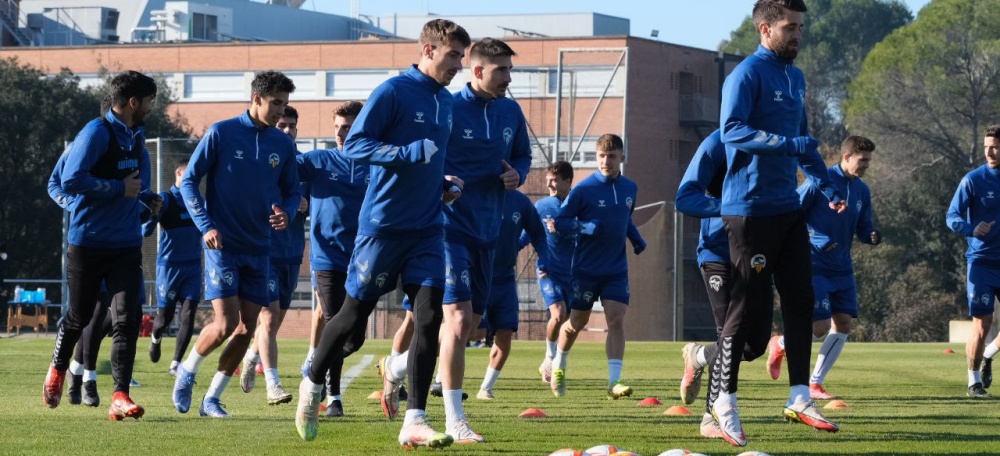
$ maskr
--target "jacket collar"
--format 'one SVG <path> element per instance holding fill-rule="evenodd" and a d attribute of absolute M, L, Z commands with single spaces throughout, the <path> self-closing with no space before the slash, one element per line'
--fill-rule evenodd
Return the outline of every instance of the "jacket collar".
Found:
<path fill-rule="evenodd" d="M 248 108 L 238 117 L 239 121 L 241 125 L 261 131 L 267 130 L 271 126 L 258 126 L 253 120 L 250 116 Z"/>
<path fill-rule="evenodd" d="M 617 181 L 621 176 L 621 174 L 613 178 L 606 177 L 599 170 L 595 171 L 594 175 L 597 180 L 602 183 L 609 183 L 613 184 L 617 182 Z"/>
<path fill-rule="evenodd" d="M 758 44 L 757 51 L 753 54 L 762 60 L 766 61 L 780 67 L 784 67 L 793 64 L 793 61 L 779 57 L 776 53 L 760 44 Z"/>
<path fill-rule="evenodd" d="M 404 75 L 418 82 L 432 92 L 436 92 L 440 90 L 444 87 L 438 82 L 429 76 L 419 70 L 416 64 L 412 64 L 410 68 Z"/>

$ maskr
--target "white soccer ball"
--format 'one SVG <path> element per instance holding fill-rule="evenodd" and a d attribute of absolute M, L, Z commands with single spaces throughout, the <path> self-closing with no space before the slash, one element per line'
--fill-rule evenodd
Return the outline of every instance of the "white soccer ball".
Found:
<path fill-rule="evenodd" d="M 588 453 L 583 451 L 572 449 L 561 449 L 553 452 L 548 456 L 592 456 Z"/>
<path fill-rule="evenodd" d="M 748 451 L 746 452 L 740 453 L 740 454 L 736 456 L 771 456 L 768 454 L 763 452 L 755 451 Z"/>
<path fill-rule="evenodd" d="M 600 445 L 589 448 L 585 452 L 593 456 L 608 456 L 618 454 L 620 450 L 616 446 L 612 445 Z"/>
<path fill-rule="evenodd" d="M 689 450 L 683 449 L 672 449 L 664 452 L 657 456 L 708 456 L 703 454 L 690 452 Z"/>

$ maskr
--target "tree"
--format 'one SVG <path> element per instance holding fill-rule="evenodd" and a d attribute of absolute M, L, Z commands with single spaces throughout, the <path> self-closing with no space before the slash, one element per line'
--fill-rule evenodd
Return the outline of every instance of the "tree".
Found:
<path fill-rule="evenodd" d="M 67 70 L 50 75 L 14 59 L 0 59 L 0 111 L 5 113 L 8 120 L 0 125 L 0 192 L 4 203 L 0 210 L 0 243 L 6 241 L 10 256 L 8 277 L 35 278 L 54 278 L 59 276 L 61 257 L 62 210 L 49 199 L 46 190 L 48 178 L 67 141 L 71 141 L 86 123 L 99 115 L 104 88 L 89 90 L 80 88 L 79 79 Z M 174 97 L 165 84 L 160 84 L 156 105 L 148 120 L 147 135 L 190 136 L 190 131 L 184 121 L 167 115 L 166 109 Z"/>
<path fill-rule="evenodd" d="M 895 29 L 912 21 L 912 14 L 900 0 L 814 0 L 809 2 L 803 33 L 803 41 L 796 63 L 803 71 L 807 80 L 806 108 L 811 134 L 824 144 L 838 145 L 846 135 L 842 106 L 847 97 L 847 87 L 860 70 L 865 57 L 874 46 Z M 748 56 L 755 51 L 760 41 L 760 35 L 749 16 L 732 34 L 723 51 Z"/>
<path fill-rule="evenodd" d="M 912 331 L 911 340 L 923 337 L 943 339 L 947 320 L 961 316 L 966 308 L 964 279 L 966 239 L 946 229 L 945 214 L 958 182 L 967 171 L 984 162 L 980 151 L 985 125 L 997 122 L 1000 107 L 1000 31 L 993 26 L 1000 18 L 1000 0 L 935 0 L 923 9 L 916 20 L 892 33 L 869 53 L 856 80 L 849 87 L 850 97 L 845 104 L 847 122 L 853 133 L 871 137 L 878 145 L 877 166 L 867 179 L 877 200 L 874 204 L 887 246 L 901 252 L 896 260 L 879 265 L 865 264 L 870 258 L 856 258 L 856 268 L 869 270 L 878 279 L 857 282 L 862 295 L 881 296 L 881 305 L 894 309 L 884 322 L 884 338 L 899 338 L 906 331 L 889 331 L 892 325 Z M 910 320 L 909 326 L 890 319 Z M 923 332 L 914 328 L 920 324 L 927 326 Z"/>

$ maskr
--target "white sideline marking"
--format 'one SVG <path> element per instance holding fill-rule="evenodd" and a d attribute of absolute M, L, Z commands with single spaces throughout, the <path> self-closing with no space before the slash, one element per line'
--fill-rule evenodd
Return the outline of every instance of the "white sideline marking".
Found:
<path fill-rule="evenodd" d="M 371 364 L 375 357 L 376 356 L 370 354 L 368 355 L 364 355 L 361 360 L 342 375 L 340 385 L 341 395 L 345 392 L 351 382 L 367 367 Z"/>

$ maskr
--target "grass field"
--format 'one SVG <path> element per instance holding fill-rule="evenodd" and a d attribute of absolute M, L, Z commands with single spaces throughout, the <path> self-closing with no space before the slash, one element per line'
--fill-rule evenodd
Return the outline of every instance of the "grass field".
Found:
<path fill-rule="evenodd" d="M 148 339 L 140 339 L 135 377 L 143 384 L 131 394 L 147 411 L 141 421 L 111 422 L 106 415 L 112 387 L 106 342 L 99 367 L 102 404 L 99 408 L 69 405 L 67 397 L 54 411 L 43 406 L 40 391 L 53 346 L 53 339 L 28 336 L 0 340 L 0 384 L 4 395 L 0 403 L 0 454 L 134 455 L 241 454 L 309 454 L 342 455 L 405 454 L 396 442 L 401 422 L 387 422 L 376 402 L 366 397 L 381 386 L 372 363 L 356 378 L 344 395 L 346 418 L 321 420 L 320 435 L 313 443 L 300 440 L 293 425 L 294 403 L 271 407 L 265 403 L 262 377 L 253 393 L 243 394 L 235 378 L 221 399 L 234 418 L 221 421 L 197 416 L 197 401 L 188 415 L 177 414 L 170 401 L 173 378 L 166 374 L 168 363 L 151 364 L 146 354 Z M 964 351 L 958 344 L 850 344 L 825 383 L 830 392 L 841 396 L 850 407 L 826 413 L 842 426 L 838 434 L 819 433 L 803 425 L 784 423 L 780 414 L 788 393 L 787 376 L 773 382 L 766 374 L 762 360 L 743 366 L 739 407 L 749 441 L 748 449 L 775 455 L 1000 455 L 1000 399 L 976 401 L 966 398 Z M 465 455 L 543 455 L 560 448 L 583 448 L 610 443 L 647 456 L 678 447 L 711 455 L 735 455 L 742 451 L 721 441 L 703 439 L 697 434 L 703 402 L 692 405 L 693 416 L 663 416 L 667 406 L 677 405 L 682 343 L 628 343 L 623 375 L 637 393 L 631 400 L 605 400 L 606 370 L 603 344 L 581 343 L 571 353 L 566 397 L 556 400 L 535 373 L 545 347 L 540 342 L 515 342 L 514 352 L 497 385 L 495 402 L 475 400 L 489 350 L 469 348 L 466 411 L 474 428 L 488 437 L 486 444 L 454 446 L 441 452 Z M 297 395 L 298 368 L 306 349 L 306 340 L 282 341 L 284 386 Z M 388 351 L 388 341 L 369 341 L 360 353 L 347 360 L 345 371 L 369 353 L 380 356 Z M 204 364 L 195 393 L 196 400 L 205 393 L 218 353 Z M 434 425 L 443 431 L 442 399 L 430 398 L 427 410 Z M 551 416 L 545 419 L 525 420 L 516 416 L 527 407 L 539 407 Z M 662 400 L 663 407 L 637 407 L 638 400 L 652 395 Z M 164 342 L 164 361 L 173 353 L 173 338 Z M 947 347 L 958 353 L 942 354 Z"/>

